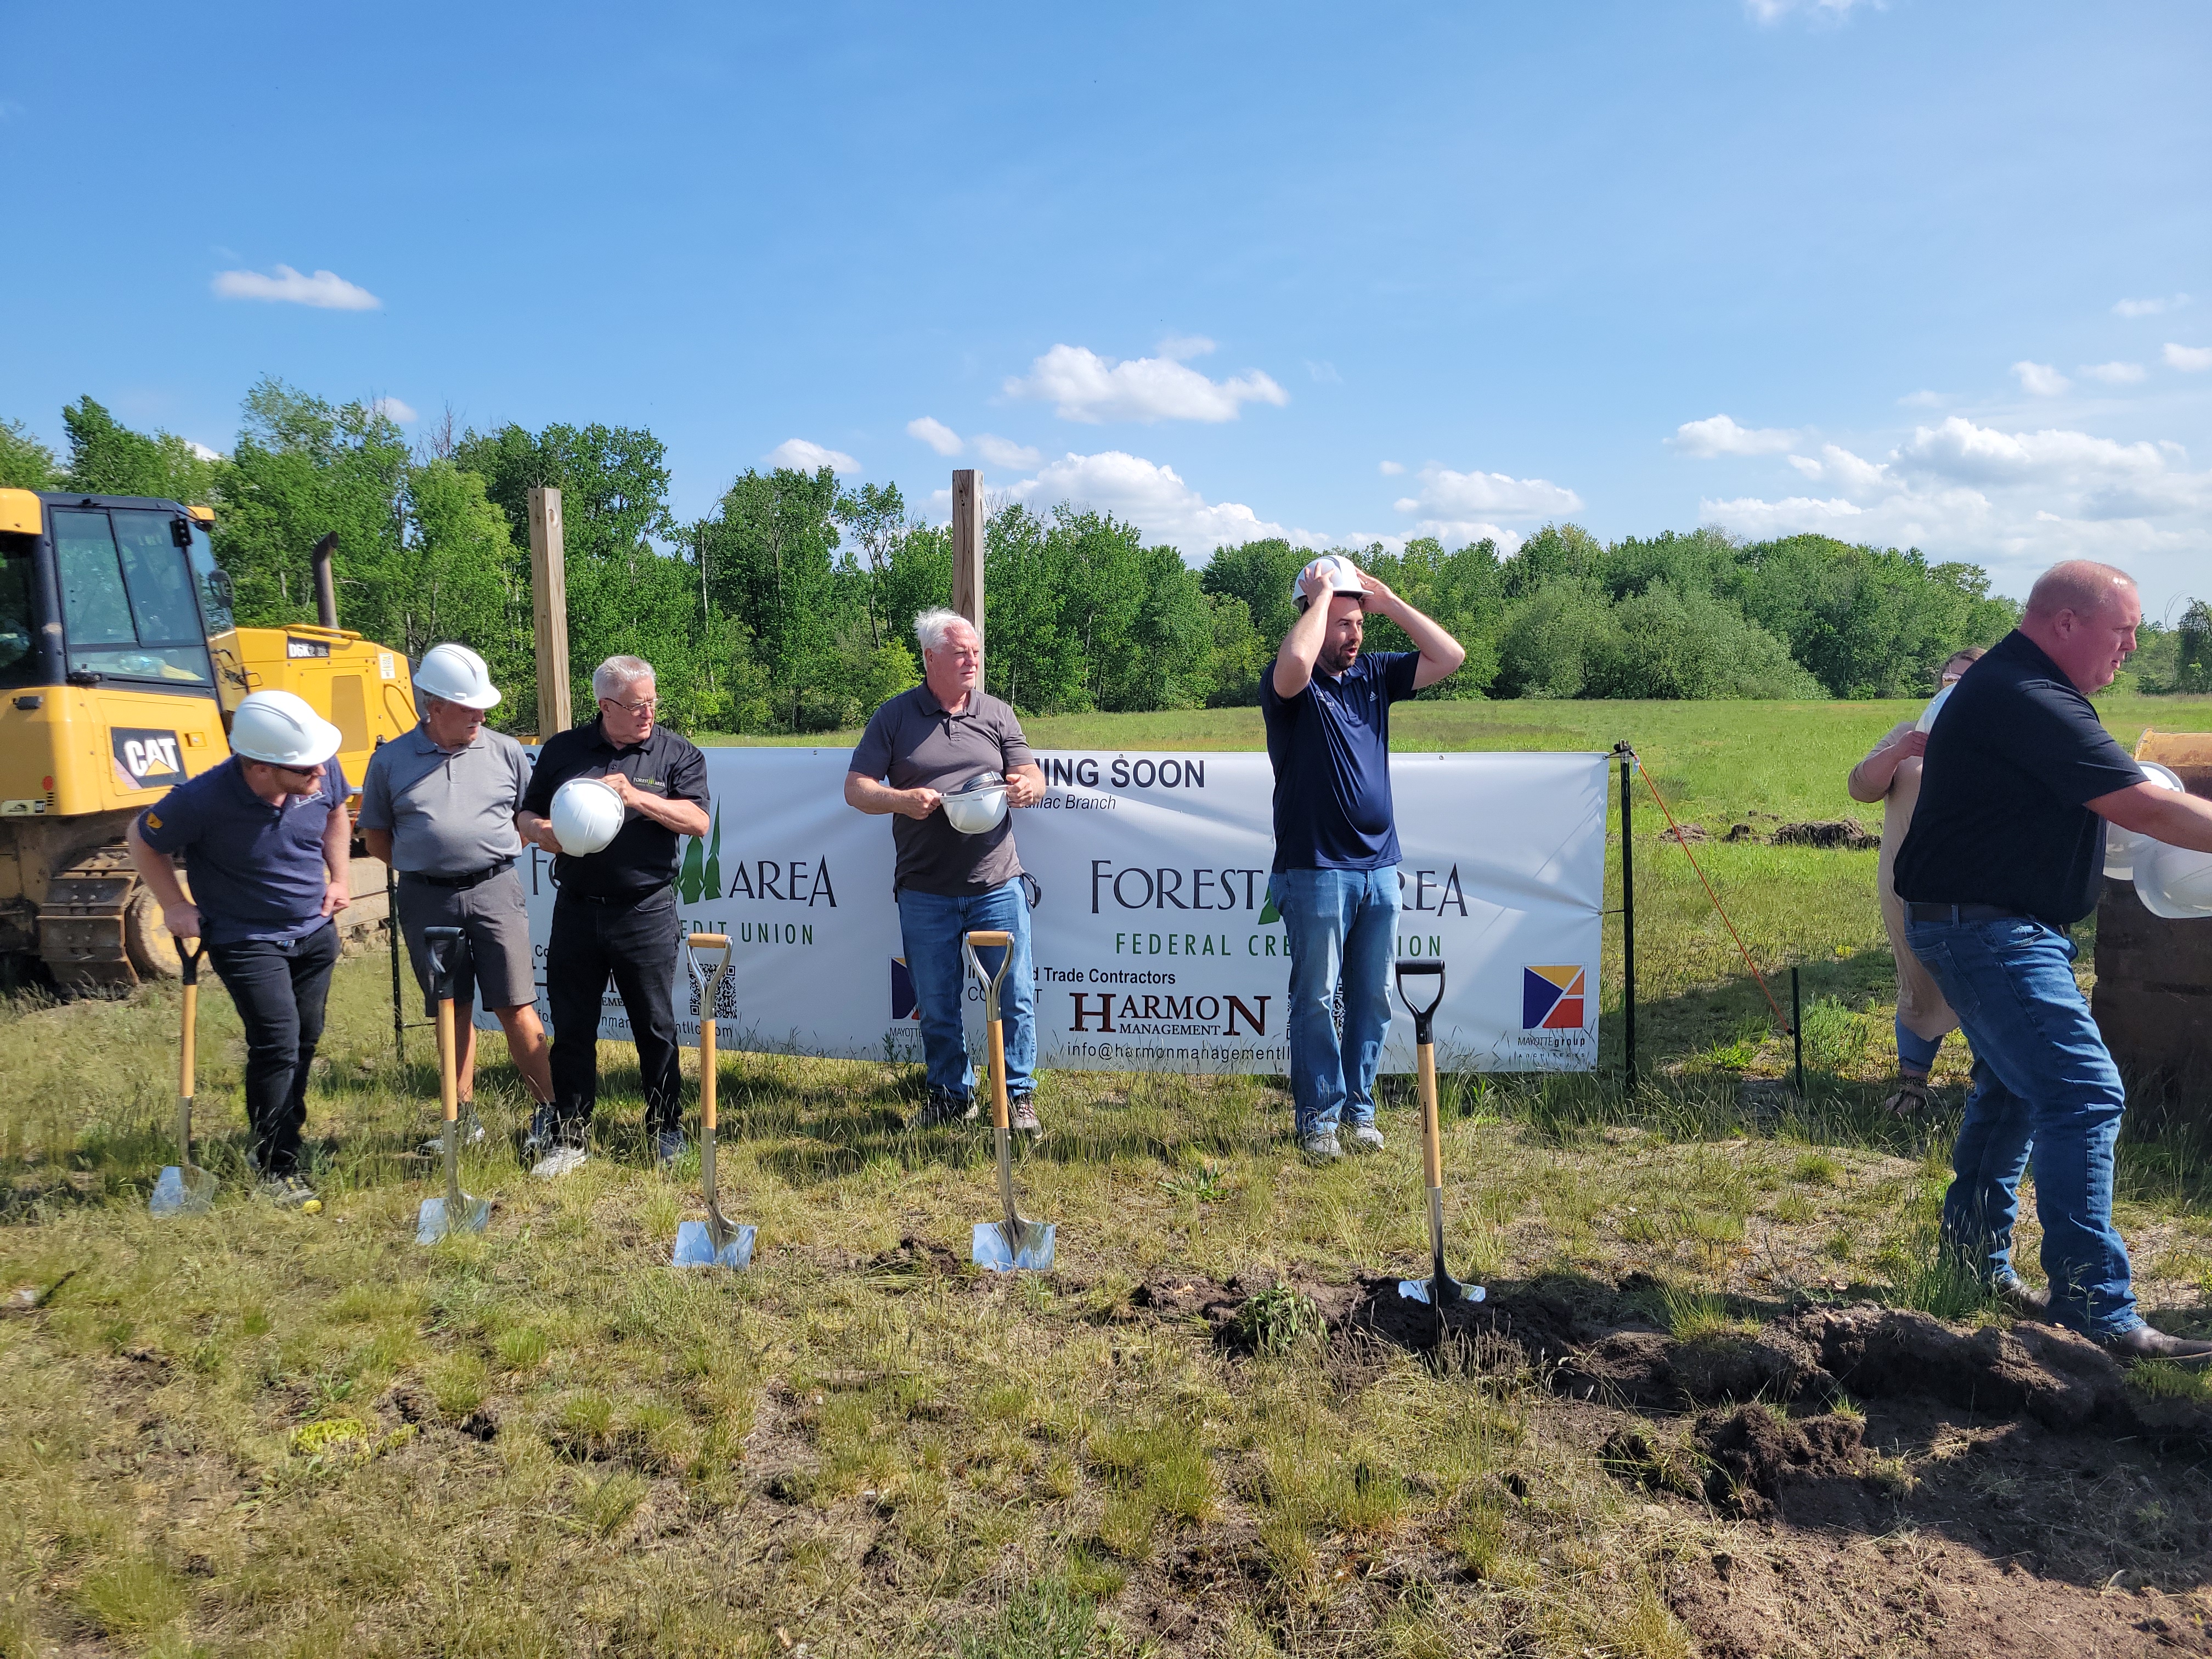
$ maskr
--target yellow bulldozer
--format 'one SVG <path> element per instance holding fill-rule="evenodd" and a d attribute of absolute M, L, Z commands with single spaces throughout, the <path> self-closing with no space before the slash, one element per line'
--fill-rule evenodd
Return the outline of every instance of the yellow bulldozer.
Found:
<path fill-rule="evenodd" d="M 285 689 L 299 694 L 344 734 L 338 761 L 356 791 L 374 747 L 416 724 L 410 674 L 405 655 L 338 628 L 330 560 L 336 539 L 326 537 L 313 554 L 319 624 L 265 629 L 235 625 L 228 582 L 212 554 L 210 508 L 162 500 L 0 489 L 0 973 L 20 979 L 36 963 L 66 990 L 122 992 L 147 976 L 174 976 L 178 961 L 153 896 L 137 880 L 122 841 L 129 820 L 172 787 L 228 759 L 229 717 L 249 690 Z M 369 880 L 356 871 L 356 892 L 384 884 L 380 866 Z"/>

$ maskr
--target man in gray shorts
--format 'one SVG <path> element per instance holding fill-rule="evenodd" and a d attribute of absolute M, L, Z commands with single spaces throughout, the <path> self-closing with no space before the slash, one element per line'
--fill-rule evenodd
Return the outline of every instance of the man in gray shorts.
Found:
<path fill-rule="evenodd" d="M 552 1098 L 548 1042 L 535 1008 L 536 986 L 524 892 L 514 866 L 523 848 L 515 823 L 531 770 L 520 744 L 484 725 L 486 712 L 501 700 L 482 658 L 464 646 L 448 643 L 430 647 L 413 677 L 422 714 L 416 730 L 377 749 L 363 777 L 358 825 L 370 854 L 390 863 L 398 873 L 398 921 L 427 1002 L 434 994 L 423 933 L 430 927 L 459 927 L 467 946 L 453 982 L 457 1030 L 457 1076 L 466 1139 L 477 1143 L 484 1133 L 472 1106 L 476 1032 L 470 1014 L 477 992 L 506 1033 L 511 1057 L 536 1103 Z"/>

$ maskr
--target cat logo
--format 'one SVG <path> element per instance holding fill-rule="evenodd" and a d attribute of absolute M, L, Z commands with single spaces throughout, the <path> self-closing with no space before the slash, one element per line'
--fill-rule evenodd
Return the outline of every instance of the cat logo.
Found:
<path fill-rule="evenodd" d="M 186 775 L 180 757 L 178 734 L 173 730 L 126 728 L 111 728 L 111 743 L 118 787 L 127 792 L 167 787 L 184 781 Z"/>

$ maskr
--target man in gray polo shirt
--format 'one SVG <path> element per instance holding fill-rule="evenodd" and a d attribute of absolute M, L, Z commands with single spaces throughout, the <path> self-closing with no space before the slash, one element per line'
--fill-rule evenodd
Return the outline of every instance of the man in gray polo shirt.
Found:
<path fill-rule="evenodd" d="M 1030 807 L 1044 796 L 1043 777 L 1011 707 L 981 689 L 981 640 L 957 612 L 939 609 L 922 612 L 914 623 L 925 663 L 925 681 L 878 708 L 854 753 L 844 792 L 848 803 L 865 813 L 894 816 L 895 891 L 924 1047 L 930 1098 L 920 1121 L 931 1125 L 972 1117 L 975 1074 L 965 1044 L 963 939 L 970 930 L 1005 930 L 1014 939 L 1001 995 L 1011 1121 L 1017 1129 L 1038 1133 L 1032 1073 L 1036 1052 L 1027 890 L 1009 819 L 973 835 L 955 829 L 943 809 L 944 797 L 985 773 L 1003 775 L 1008 806 Z"/>
<path fill-rule="evenodd" d="M 434 995 L 423 933 L 430 927 L 459 927 L 467 946 L 453 984 L 458 1037 L 456 1067 L 465 1138 L 473 1145 L 484 1133 L 472 1109 L 476 1031 L 470 1016 L 477 991 L 506 1033 L 511 1058 L 536 1103 L 552 1098 L 548 1042 L 535 1007 L 536 984 L 524 894 L 514 865 L 523 848 L 514 820 L 531 774 L 527 756 L 515 738 L 485 726 L 486 712 L 501 700 L 481 656 L 459 644 L 440 644 L 427 651 L 413 680 L 422 703 L 417 728 L 376 750 L 363 777 L 358 824 L 369 851 L 397 871 L 398 919 L 426 1003 Z"/>

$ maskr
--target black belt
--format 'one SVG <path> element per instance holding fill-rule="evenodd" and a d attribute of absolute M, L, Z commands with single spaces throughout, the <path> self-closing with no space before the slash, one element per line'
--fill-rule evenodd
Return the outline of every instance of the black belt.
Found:
<path fill-rule="evenodd" d="M 558 896 L 599 905 L 633 906 L 641 903 L 669 890 L 669 883 L 617 894 L 599 895 L 581 893 L 567 887 L 562 889 Z"/>
<path fill-rule="evenodd" d="M 445 876 L 409 872 L 401 873 L 402 879 L 413 880 L 437 888 L 466 890 L 507 872 L 515 866 L 516 860 L 509 857 L 482 870 L 458 876 Z"/>
<path fill-rule="evenodd" d="M 1975 922 L 2010 920 L 2033 920 L 2025 913 L 2011 908 L 1978 903 L 1954 904 L 1907 901 L 1905 905 L 1907 919 L 1911 921 L 1929 922 Z"/>

